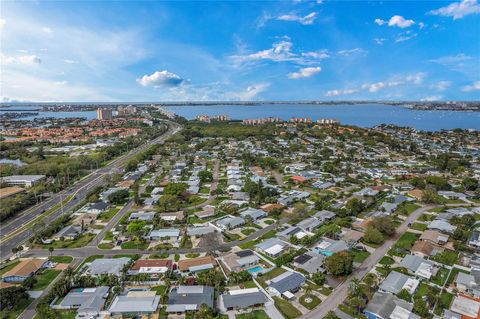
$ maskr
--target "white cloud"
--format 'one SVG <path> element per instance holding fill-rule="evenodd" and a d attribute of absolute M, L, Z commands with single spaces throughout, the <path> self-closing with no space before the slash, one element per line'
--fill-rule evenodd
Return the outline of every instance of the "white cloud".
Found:
<path fill-rule="evenodd" d="M 368 52 L 366 50 L 359 48 L 355 48 L 351 49 L 343 50 L 338 51 L 338 54 L 344 56 L 349 57 L 347 56 L 356 55 L 366 55 Z"/>
<path fill-rule="evenodd" d="M 150 75 L 145 75 L 137 80 L 138 83 L 143 86 L 152 86 L 156 88 L 164 86 L 165 87 L 175 87 L 181 85 L 185 80 L 176 74 L 173 73 L 166 70 L 157 71 Z"/>
<path fill-rule="evenodd" d="M 0 30 L 4 28 L 6 24 L 6 20 L 1 18 L 0 19 Z"/>
<path fill-rule="evenodd" d="M 278 16 L 276 20 L 297 22 L 303 25 L 312 25 L 314 22 L 316 18 L 317 14 L 317 12 L 312 12 L 304 17 L 293 14 L 289 14 Z"/>
<path fill-rule="evenodd" d="M 420 29 L 423 29 L 425 27 L 425 23 L 421 22 L 419 22 L 418 25 Z"/>
<path fill-rule="evenodd" d="M 301 69 L 297 72 L 290 73 L 288 74 L 288 78 L 293 79 L 297 79 L 309 77 L 313 76 L 321 72 L 321 67 L 306 67 L 308 68 L 303 68 Z"/>
<path fill-rule="evenodd" d="M 380 26 L 381 26 L 387 23 L 386 21 L 379 18 L 378 18 L 374 20 L 374 24 L 375 23 Z"/>
<path fill-rule="evenodd" d="M 64 58 L 63 62 L 69 64 L 78 64 L 79 62 L 75 60 L 65 59 Z"/>
<path fill-rule="evenodd" d="M 440 81 L 438 82 L 431 85 L 430 84 L 430 88 L 440 91 L 444 91 L 450 87 L 452 83 L 451 81 Z"/>
<path fill-rule="evenodd" d="M 41 28 L 42 32 L 46 33 L 44 34 L 49 34 L 49 35 L 53 33 L 52 29 L 48 27 L 43 27 Z"/>
<path fill-rule="evenodd" d="M 285 62 L 293 62 L 299 64 L 310 64 L 329 57 L 327 50 L 323 50 L 297 53 L 293 51 L 293 44 L 288 37 L 283 40 L 272 44 L 272 48 L 248 54 L 234 55 L 229 58 L 238 66 L 242 64 L 262 61 Z"/>
<path fill-rule="evenodd" d="M 477 0 L 462 0 L 459 2 L 455 2 L 445 7 L 430 11 L 429 14 L 436 15 L 451 17 L 455 20 L 460 19 L 468 15 L 475 14 L 480 14 L 480 6 L 477 2 Z"/>
<path fill-rule="evenodd" d="M 398 15 L 393 15 L 388 22 L 388 25 L 392 27 L 395 26 L 401 28 L 406 28 L 411 26 L 415 23 L 414 21 L 410 19 L 406 19 L 402 16 Z"/>
<path fill-rule="evenodd" d="M 428 61 L 430 62 L 437 63 L 443 65 L 449 66 L 456 65 L 472 59 L 472 57 L 464 54 L 463 53 L 459 53 L 459 54 L 451 56 L 443 56 L 436 59 L 432 59 Z"/>
<path fill-rule="evenodd" d="M 375 82 L 377 83 L 369 84 L 364 84 L 362 85 L 362 89 L 365 89 L 372 93 L 377 92 L 381 89 L 385 87 L 387 85 L 383 82 Z"/>
<path fill-rule="evenodd" d="M 475 81 L 470 85 L 464 86 L 462 89 L 462 91 L 467 92 L 476 91 L 480 90 L 480 81 Z"/>
<path fill-rule="evenodd" d="M 420 99 L 420 101 L 423 101 L 428 102 L 441 100 L 443 97 L 439 95 L 434 95 L 436 96 L 430 96 Z"/>
<path fill-rule="evenodd" d="M 43 62 L 42 61 L 38 56 L 34 55 L 29 55 L 9 56 L 4 56 L 2 53 L 1 58 L 2 62 L 6 64 L 18 64 L 29 65 L 40 64 Z"/>
<path fill-rule="evenodd" d="M 384 45 L 382 44 L 388 39 L 382 38 L 374 38 L 373 40 L 376 44 L 380 45 Z"/>
<path fill-rule="evenodd" d="M 404 42 L 412 39 L 416 37 L 419 34 L 410 32 L 404 32 L 406 33 L 402 33 L 398 34 L 395 40 L 396 43 Z"/>
<path fill-rule="evenodd" d="M 358 89 L 347 89 L 345 90 L 330 90 L 325 93 L 325 96 L 329 97 L 333 97 L 337 96 L 344 95 L 352 94 L 358 92 Z"/>
<path fill-rule="evenodd" d="M 251 100 L 256 97 L 261 93 L 265 91 L 270 85 L 270 83 L 259 83 L 252 85 L 248 86 L 245 90 L 238 92 L 230 92 L 225 94 L 225 95 L 228 99 L 237 100 Z"/>

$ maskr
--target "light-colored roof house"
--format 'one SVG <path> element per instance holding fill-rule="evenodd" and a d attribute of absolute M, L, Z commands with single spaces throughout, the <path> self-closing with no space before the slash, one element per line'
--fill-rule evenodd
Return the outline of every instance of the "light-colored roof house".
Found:
<path fill-rule="evenodd" d="M 160 295 L 156 295 L 156 291 L 129 291 L 127 294 L 116 296 L 111 305 L 109 311 L 113 316 L 118 315 L 127 315 L 131 316 L 134 314 L 138 316 L 149 314 L 156 312 L 160 301 Z"/>
<path fill-rule="evenodd" d="M 124 266 L 128 264 L 132 259 L 125 257 L 120 258 L 102 258 L 96 259 L 90 263 L 87 267 L 87 274 L 93 275 L 93 276 L 105 274 L 112 274 L 118 276 L 120 275 L 122 271 Z"/>
<path fill-rule="evenodd" d="M 186 311 L 194 311 L 199 310 L 201 305 L 204 304 L 208 307 L 212 308 L 214 304 L 214 288 L 209 286 L 179 286 L 176 288 L 172 288 L 168 295 L 168 299 L 166 311 L 169 313 L 182 313 Z"/>
<path fill-rule="evenodd" d="M 264 305 L 269 299 L 257 288 L 251 288 L 245 289 L 231 290 L 219 296 L 219 308 L 222 313 L 225 313 L 230 310 L 240 309 Z"/>

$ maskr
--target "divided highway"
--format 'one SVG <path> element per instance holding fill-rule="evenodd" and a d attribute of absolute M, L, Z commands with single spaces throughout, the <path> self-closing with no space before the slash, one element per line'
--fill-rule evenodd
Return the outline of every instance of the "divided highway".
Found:
<path fill-rule="evenodd" d="M 114 160 L 104 167 L 96 170 L 82 179 L 73 186 L 56 194 L 51 198 L 24 211 L 9 221 L 0 225 L 0 256 L 1 260 L 8 258 L 11 254 L 11 249 L 17 247 L 23 243 L 33 234 L 32 227 L 35 223 L 43 218 L 45 225 L 61 216 L 62 212 L 66 212 L 74 207 L 85 199 L 89 191 L 97 186 L 105 185 L 107 181 L 107 176 L 121 174 L 126 163 L 141 151 L 145 150 L 152 145 L 162 143 L 168 138 L 179 131 L 181 126 L 176 123 L 167 121 L 168 130 L 160 136 L 132 150 L 126 154 Z"/>

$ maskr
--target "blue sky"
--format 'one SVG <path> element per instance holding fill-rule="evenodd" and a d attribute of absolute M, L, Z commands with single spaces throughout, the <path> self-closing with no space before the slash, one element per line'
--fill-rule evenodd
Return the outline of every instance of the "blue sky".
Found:
<path fill-rule="evenodd" d="M 0 18 L 1 38 L 1 73 L 0 98 L 4 101 L 155 101 L 216 100 L 404 100 L 478 100 L 480 96 L 480 4 L 475 0 L 452 1 L 398 2 L 354 1 L 210 2 L 1 2 Z"/>

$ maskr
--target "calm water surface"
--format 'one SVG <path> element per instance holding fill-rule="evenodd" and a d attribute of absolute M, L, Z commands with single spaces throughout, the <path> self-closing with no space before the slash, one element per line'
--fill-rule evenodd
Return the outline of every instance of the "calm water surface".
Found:
<path fill-rule="evenodd" d="M 402 107 L 378 104 L 346 105 L 309 105 L 277 104 L 275 105 L 256 105 L 240 106 L 236 105 L 194 106 L 171 106 L 166 108 L 188 119 L 193 119 L 198 115 L 202 114 L 211 116 L 221 114 L 229 115 L 234 119 L 242 119 L 259 118 L 271 116 L 287 120 L 293 117 L 309 117 L 313 120 L 320 118 L 338 118 L 342 124 L 356 125 L 362 127 L 372 127 L 381 124 L 390 124 L 413 127 L 420 130 L 436 131 L 437 130 L 459 128 L 480 130 L 480 112 L 435 111 L 413 110 Z"/>

